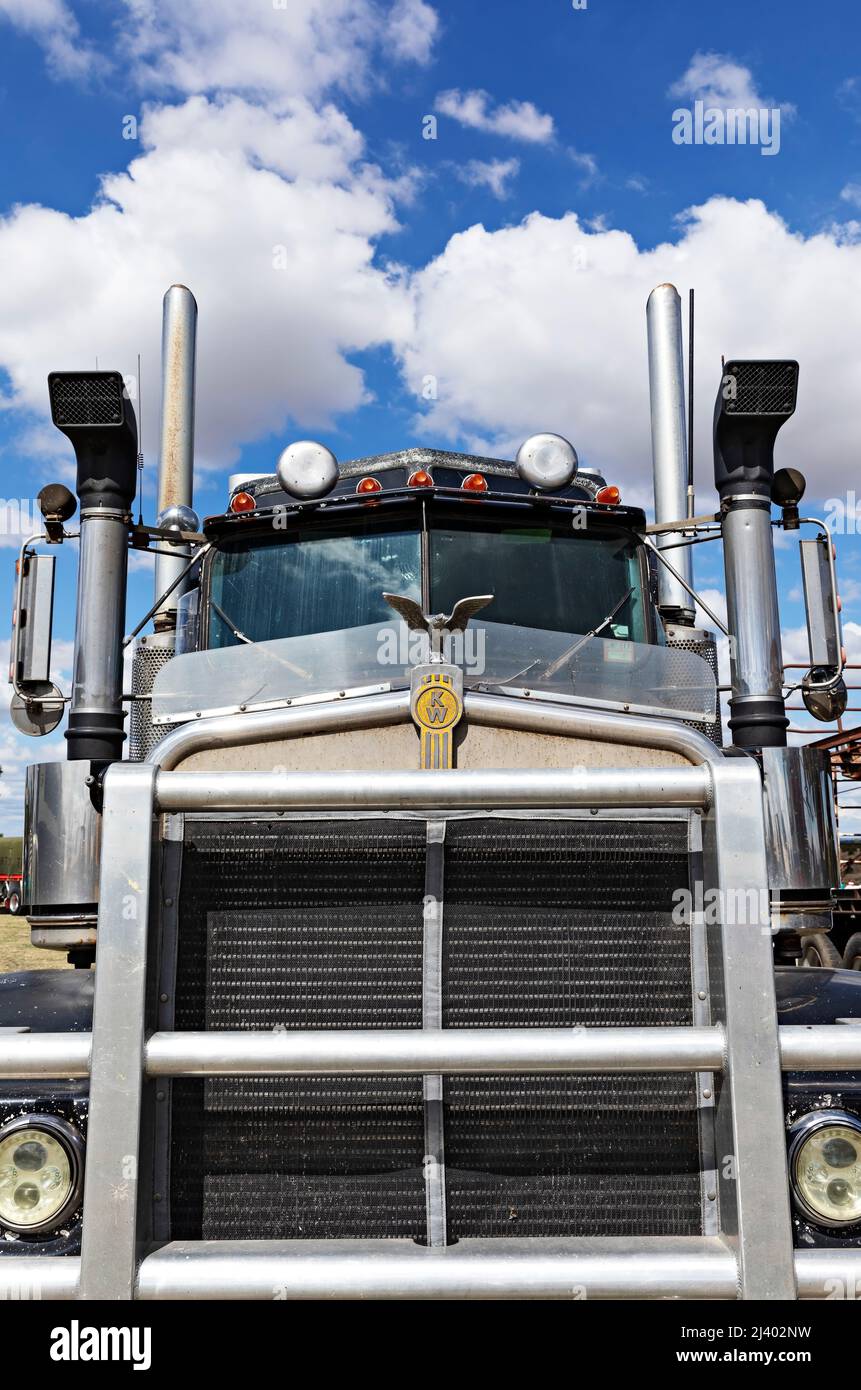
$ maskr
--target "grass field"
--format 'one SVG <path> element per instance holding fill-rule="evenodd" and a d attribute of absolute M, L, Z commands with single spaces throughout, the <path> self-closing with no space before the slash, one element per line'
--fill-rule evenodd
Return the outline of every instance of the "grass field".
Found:
<path fill-rule="evenodd" d="M 20 970 L 54 968 L 69 968 L 64 952 L 33 948 L 30 944 L 29 924 L 25 918 L 14 916 L 7 913 L 0 913 L 0 974 Z"/>

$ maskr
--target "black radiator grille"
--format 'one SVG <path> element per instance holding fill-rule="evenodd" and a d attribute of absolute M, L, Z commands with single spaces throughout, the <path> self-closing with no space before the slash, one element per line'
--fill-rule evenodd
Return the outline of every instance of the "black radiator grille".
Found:
<path fill-rule="evenodd" d="M 422 908 L 425 850 L 424 822 L 373 819 L 350 821 L 197 822 L 187 826 L 180 911 L 176 1028 L 420 1028 L 422 1016 Z M 672 892 L 688 883 L 685 823 L 479 818 L 449 821 L 446 834 L 443 981 L 444 1027 L 690 1024 L 692 1020 L 688 929 L 671 923 Z M 700 1231 L 699 1149 L 693 1076 L 640 1074 L 620 1076 L 525 1076 L 449 1078 L 443 1087 L 448 1236 L 682 1234 Z M 425 1240 L 424 1116 L 419 1078 L 234 1078 L 172 1084 L 171 1225 L 174 1238 L 312 1238 L 404 1236 Z"/>

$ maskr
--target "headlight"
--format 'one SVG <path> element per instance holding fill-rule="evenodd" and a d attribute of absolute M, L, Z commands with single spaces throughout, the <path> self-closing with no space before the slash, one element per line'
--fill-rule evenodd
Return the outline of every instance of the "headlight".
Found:
<path fill-rule="evenodd" d="M 861 1223 L 861 1121 L 841 1110 L 822 1110 L 806 1116 L 792 1128 L 789 1161 L 791 1182 L 796 1203 L 806 1216 L 820 1224 L 832 1227 Z"/>
<path fill-rule="evenodd" d="M 21 1116 L 0 1127 L 0 1228 L 24 1234 L 55 1230 L 80 1201 L 83 1171 L 83 1141 L 78 1131 L 59 1117 L 29 1114 Z"/>

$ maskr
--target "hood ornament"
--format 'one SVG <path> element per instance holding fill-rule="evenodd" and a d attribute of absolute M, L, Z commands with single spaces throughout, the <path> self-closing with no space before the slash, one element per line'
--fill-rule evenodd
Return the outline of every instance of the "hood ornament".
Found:
<path fill-rule="evenodd" d="M 464 632 L 471 618 L 492 601 L 493 595 L 471 596 L 458 601 L 450 614 L 426 615 L 419 603 L 407 597 L 384 593 L 383 597 L 389 605 L 405 622 L 410 630 L 426 632 L 430 638 L 429 662 L 412 667 L 410 709 L 421 739 L 420 768 L 428 770 L 451 769 L 454 765 L 455 729 L 463 714 L 463 673 L 459 666 L 446 663 L 442 654 L 443 640 L 454 632 Z"/>
<path fill-rule="evenodd" d="M 469 596 L 457 601 L 451 613 L 429 615 L 423 612 L 420 603 L 410 598 L 383 592 L 382 596 L 390 607 L 402 617 L 410 630 L 427 632 L 430 639 L 430 661 L 443 662 L 442 645 L 445 637 L 452 633 L 465 631 L 469 622 L 474 615 L 493 601 L 494 595 Z"/>

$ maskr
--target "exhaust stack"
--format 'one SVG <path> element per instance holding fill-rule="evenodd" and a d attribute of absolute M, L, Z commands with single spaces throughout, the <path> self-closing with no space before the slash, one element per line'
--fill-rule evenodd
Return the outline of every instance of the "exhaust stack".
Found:
<path fill-rule="evenodd" d="M 656 523 L 663 523 L 684 519 L 687 514 L 688 460 L 681 313 L 681 300 L 673 284 L 662 284 L 653 290 L 647 302 L 647 323 L 654 494 Z M 664 621 L 689 628 L 696 620 L 691 596 L 664 565 L 660 565 L 658 576 L 658 606 Z M 693 586 L 691 547 L 673 549 L 672 564 L 689 586 Z M 665 532 L 655 535 L 656 546 L 660 548 L 677 543 L 680 533 Z"/>
<path fill-rule="evenodd" d="M 779 611 L 771 520 L 771 491 L 774 475 L 774 443 L 780 427 L 795 411 L 799 363 L 792 361 L 731 361 L 725 365 L 715 407 L 714 424 L 714 478 L 720 499 L 728 616 L 732 694 L 730 726 L 736 746 L 747 748 L 785 747 L 788 722 L 782 691 L 783 669 Z"/>
<path fill-rule="evenodd" d="M 168 289 L 163 299 L 161 441 L 158 478 L 157 525 L 196 530 L 196 523 L 178 513 L 177 508 L 192 508 L 193 482 L 197 303 L 191 291 L 183 285 L 175 284 Z M 154 599 L 159 599 L 188 561 L 187 547 L 177 545 L 176 556 L 156 555 Z M 181 584 L 166 600 L 155 615 L 154 624 L 157 633 L 175 631 L 177 607 L 183 588 Z"/>
<path fill-rule="evenodd" d="M 80 549 L 71 704 L 66 736 L 69 760 L 113 760 L 121 757 L 124 738 L 122 700 L 122 644 L 124 636 L 129 526 L 136 487 L 137 427 L 133 409 L 119 372 L 54 372 L 47 378 L 53 422 L 73 443 L 77 462 L 77 492 L 80 502 Z"/>

